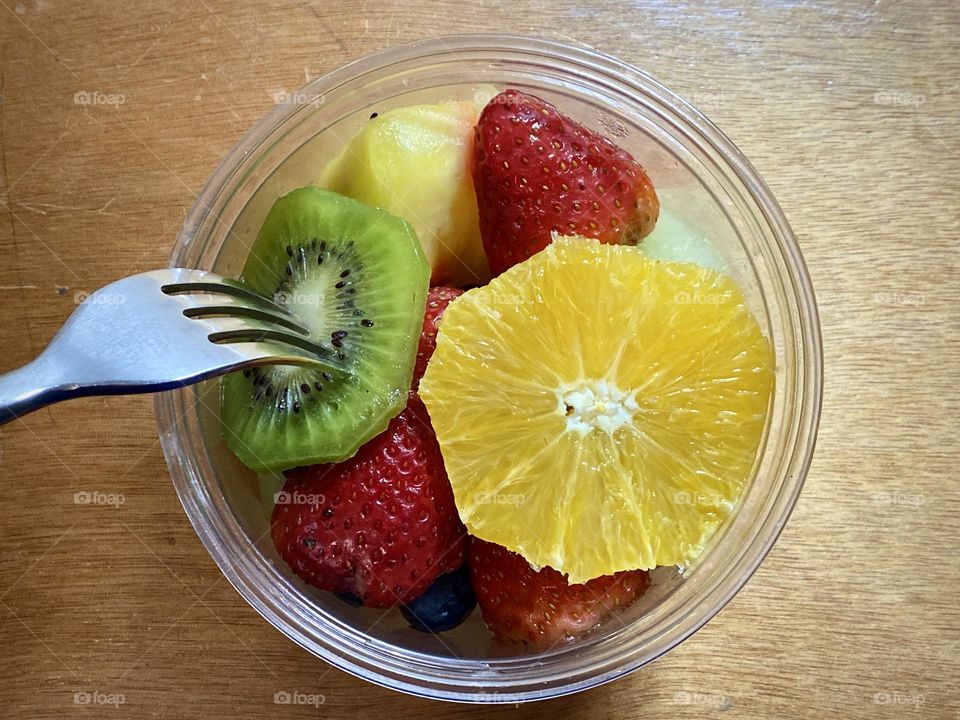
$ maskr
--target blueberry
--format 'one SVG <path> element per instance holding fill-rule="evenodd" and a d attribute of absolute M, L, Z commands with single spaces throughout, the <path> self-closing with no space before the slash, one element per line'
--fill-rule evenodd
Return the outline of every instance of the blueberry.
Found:
<path fill-rule="evenodd" d="M 348 592 L 342 593 L 336 593 L 337 597 L 348 604 L 354 607 L 362 607 L 363 603 L 362 599 L 356 595 Z"/>
<path fill-rule="evenodd" d="M 458 570 L 439 576 L 425 592 L 401 608 L 402 613 L 413 629 L 423 632 L 441 632 L 450 630 L 461 624 L 470 614 L 476 605 L 476 599 L 471 586 L 469 568 L 464 564 Z"/>

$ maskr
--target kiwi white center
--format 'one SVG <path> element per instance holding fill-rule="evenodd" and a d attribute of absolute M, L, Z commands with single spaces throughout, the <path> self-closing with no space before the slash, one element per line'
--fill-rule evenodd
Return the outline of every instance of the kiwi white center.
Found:
<path fill-rule="evenodd" d="M 313 337 L 327 339 L 336 328 L 337 321 L 334 315 L 334 285 L 338 280 L 335 267 L 328 266 L 316 268 L 309 275 L 298 277 L 291 288 L 278 291 L 276 299 L 287 307 L 307 328 Z"/>

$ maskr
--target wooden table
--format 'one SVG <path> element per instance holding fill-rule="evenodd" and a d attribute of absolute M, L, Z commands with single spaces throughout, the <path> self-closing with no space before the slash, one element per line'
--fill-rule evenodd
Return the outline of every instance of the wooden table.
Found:
<path fill-rule="evenodd" d="M 666 657 L 623 681 L 567 699 L 515 709 L 456 707 L 403 697 L 333 670 L 272 630 L 227 584 L 192 531 L 169 482 L 148 397 L 76 400 L 3 427 L 0 441 L 5 501 L 0 509 L 0 713 L 11 718 L 116 717 L 452 717 L 687 718 L 956 718 L 960 712 L 958 423 L 960 135 L 960 6 L 953 0 L 901 3 L 890 0 L 815 2 L 566 2 L 464 3 L 447 0 L 342 3 L 183 1 L 121 5 L 3 0 L 0 16 L 0 340 L 3 370 L 26 362 L 44 346 L 84 293 L 125 274 L 163 265 L 186 209 L 222 155 L 273 103 L 272 96 L 376 49 L 439 33 L 506 30 L 534 34 L 551 27 L 647 69 L 701 106 L 759 168 L 790 217 L 808 261 L 821 306 L 826 362 L 825 406 L 817 457 L 791 524 L 756 577 L 708 627 Z M 323 694 L 322 708 L 274 705 L 275 691 Z M 73 496 L 86 491 L 115 496 L 115 505 L 77 505 Z M 118 708 L 86 707 L 84 692 L 123 702 Z"/>

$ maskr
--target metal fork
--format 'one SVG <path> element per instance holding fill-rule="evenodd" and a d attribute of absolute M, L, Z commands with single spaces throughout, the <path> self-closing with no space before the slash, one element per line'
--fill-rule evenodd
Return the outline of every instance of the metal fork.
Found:
<path fill-rule="evenodd" d="M 330 346 L 321 344 L 286 308 L 234 281 L 210 272 L 188 269 L 163 269 L 130 276 L 107 285 L 84 299 L 42 353 L 31 363 L 0 376 L 0 425 L 47 405 L 75 397 L 153 392 L 179 387 L 252 366 L 266 364 L 298 365 L 346 373 Z"/>

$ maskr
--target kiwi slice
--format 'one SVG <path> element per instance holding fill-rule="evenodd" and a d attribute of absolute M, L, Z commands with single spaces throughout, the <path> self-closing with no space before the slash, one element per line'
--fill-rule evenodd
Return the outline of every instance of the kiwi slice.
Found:
<path fill-rule="evenodd" d="M 271 472 L 309 464 L 341 461 L 354 455 L 361 445 L 385 429 L 390 419 L 405 407 L 424 313 L 430 270 L 413 229 L 406 221 L 341 195 L 311 186 L 297 189 L 277 200 L 266 217 L 241 274 L 242 283 L 286 306 L 310 332 L 313 340 L 345 366 L 346 372 L 269 365 L 227 375 L 222 379 L 221 418 L 226 443 L 243 463 L 257 472 Z"/>

